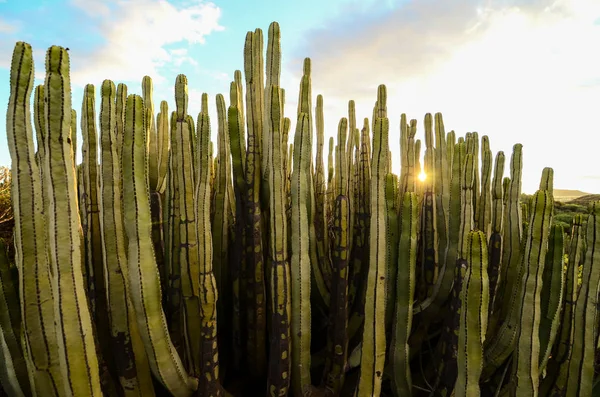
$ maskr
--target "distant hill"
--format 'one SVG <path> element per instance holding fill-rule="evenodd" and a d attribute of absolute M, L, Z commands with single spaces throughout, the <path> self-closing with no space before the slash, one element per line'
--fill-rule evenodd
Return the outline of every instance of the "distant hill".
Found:
<path fill-rule="evenodd" d="M 570 200 L 568 200 L 568 204 L 575 204 L 585 206 L 587 207 L 589 203 L 600 200 L 600 194 L 587 194 Z"/>
<path fill-rule="evenodd" d="M 579 190 L 559 189 L 554 189 L 553 193 L 555 198 L 556 197 L 563 197 L 567 198 L 568 197 L 572 199 L 575 198 L 587 195 L 589 195 L 589 193 L 583 192 Z"/>

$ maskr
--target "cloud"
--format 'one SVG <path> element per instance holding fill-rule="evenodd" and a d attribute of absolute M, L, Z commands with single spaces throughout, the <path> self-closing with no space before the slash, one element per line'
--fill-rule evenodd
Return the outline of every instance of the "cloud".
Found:
<path fill-rule="evenodd" d="M 10 34 L 15 33 L 18 29 L 18 24 L 15 22 L 10 22 L 0 18 L 0 34 Z M 0 4 L 2 1 L 0 0 Z"/>
<path fill-rule="evenodd" d="M 332 103 L 332 111 L 326 114 L 327 131 L 331 136 L 339 119 L 347 114 L 347 100 L 356 99 L 358 119 L 371 115 L 378 85 L 385 83 L 388 89 L 388 113 L 392 126 L 390 139 L 396 173 L 399 162 L 397 156 L 398 122 L 401 111 L 418 120 L 420 129 L 425 112 L 443 112 L 447 130 L 455 129 L 458 134 L 473 131 L 489 135 L 493 151 L 504 150 L 508 158 L 514 142 L 524 144 L 524 163 L 523 188 L 527 191 L 536 190 L 543 166 L 555 167 L 555 185 L 561 188 L 578 187 L 599 190 L 598 182 L 580 177 L 582 169 L 595 169 L 594 145 L 582 145 L 596 124 L 593 118 L 600 100 L 600 55 L 589 47 L 590 43 L 600 42 L 600 27 L 596 22 L 600 16 L 600 4 L 595 0 L 520 0 L 459 0 L 450 2 L 441 0 L 411 0 L 386 13 L 373 17 L 363 11 L 342 15 L 320 29 L 309 32 L 305 44 L 285 66 L 292 73 L 301 74 L 301 57 L 310 56 L 313 62 L 313 92 L 324 94 L 325 104 Z"/>
<path fill-rule="evenodd" d="M 87 54 L 80 52 L 73 54 L 72 80 L 75 84 L 82 85 L 92 82 L 98 84 L 106 77 L 116 80 L 127 81 L 138 81 L 142 75 L 151 75 L 155 82 L 160 84 L 163 80 L 159 68 L 173 65 L 178 66 L 185 62 L 196 63 L 188 56 L 186 47 L 168 50 L 167 46 L 179 43 L 204 43 L 206 35 L 225 29 L 219 25 L 221 10 L 212 3 L 199 0 L 193 1 L 182 7 L 177 7 L 166 1 L 137 0 L 127 1 L 72 0 L 72 4 L 81 9 L 91 17 L 99 20 L 99 26 L 105 42 L 100 48 Z"/>

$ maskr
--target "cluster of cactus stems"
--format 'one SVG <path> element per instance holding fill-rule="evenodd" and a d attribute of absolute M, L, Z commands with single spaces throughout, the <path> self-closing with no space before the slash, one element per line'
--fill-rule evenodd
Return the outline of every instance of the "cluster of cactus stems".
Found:
<path fill-rule="evenodd" d="M 82 163 L 77 165 L 77 113 L 72 107 L 68 51 L 56 45 L 47 50 L 45 83 L 35 87 L 31 45 L 18 41 L 13 54 L 6 130 L 12 162 L 15 262 L 0 245 L 0 395 L 13 396 L 299 396 L 588 396 L 597 391 L 598 299 L 600 280 L 600 202 L 592 205 L 588 217 L 576 216 L 569 239 L 561 226 L 553 225 L 553 170 L 544 168 L 539 189 L 527 203 L 521 203 L 522 146 L 516 143 L 504 178 L 505 156 L 500 150 L 494 160 L 488 137 L 471 131 L 461 138 L 445 130 L 441 113 L 424 115 L 424 146 L 416 136 L 418 122 L 401 115 L 399 145 L 390 144 L 385 85 L 379 86 L 371 119 L 365 118 L 360 128 L 353 100 L 328 146 L 328 169 L 325 165 L 324 97 L 318 95 L 313 109 L 310 58 L 304 62 L 293 136 L 291 120 L 285 116 L 285 91 L 280 87 L 281 56 L 279 24 L 269 26 L 265 59 L 262 30 L 247 33 L 244 49 L 244 73 L 235 71 L 227 107 L 224 95 L 216 95 L 217 139 L 213 147 L 208 97 L 205 93 L 196 119 L 188 112 L 188 78 L 180 74 L 175 80 L 175 111 L 162 101 L 156 114 L 151 77 L 142 78 L 142 96 L 127 93 L 127 86 L 105 79 L 100 88 L 100 113 L 96 115 L 96 89 L 86 85 L 80 117 Z M 391 152 L 400 148 L 400 175 L 392 173 Z M 428 177 L 422 182 L 417 177 L 422 168 Z"/>

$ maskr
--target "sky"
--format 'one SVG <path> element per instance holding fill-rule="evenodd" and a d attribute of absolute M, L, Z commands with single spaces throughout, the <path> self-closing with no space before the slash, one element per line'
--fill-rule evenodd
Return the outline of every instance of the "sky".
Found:
<path fill-rule="evenodd" d="M 454 129 L 459 137 L 470 131 L 489 136 L 492 152 L 504 151 L 508 164 L 515 142 L 523 145 L 523 192 L 532 193 L 537 189 L 544 166 L 554 168 L 555 188 L 580 190 L 600 194 L 600 128 L 595 119 L 600 116 L 600 0 L 285 0 L 213 0 L 0 0 L 0 109 L 6 109 L 9 96 L 9 70 L 15 42 L 24 40 L 33 46 L 37 84 L 43 84 L 45 51 L 52 44 L 70 48 L 73 108 L 80 114 L 83 89 L 88 82 L 96 86 L 96 105 L 100 105 L 99 89 L 104 79 L 127 83 L 129 93 L 141 94 L 141 80 L 146 74 L 153 78 L 155 110 L 162 99 L 168 101 L 170 110 L 174 110 L 174 84 L 177 74 L 186 74 L 189 84 L 189 114 L 198 115 L 202 92 L 208 93 L 214 136 L 216 132 L 215 94 L 223 93 L 228 103 L 229 85 L 235 70 L 243 68 L 243 49 L 246 32 L 260 27 L 266 36 L 270 22 L 278 21 L 281 29 L 282 63 L 281 85 L 286 91 L 285 116 L 291 117 L 293 132 L 303 58 L 311 57 L 313 105 L 318 93 L 324 96 L 326 136 L 336 136 L 339 119 L 348 115 L 348 100 L 355 100 L 358 121 L 371 116 L 379 83 L 387 85 L 390 138 L 394 172 L 399 172 L 399 122 L 401 113 L 418 120 L 418 137 L 424 139 L 423 120 L 426 113 L 442 112 L 447 132 Z M 11 165 L 5 134 L 0 133 L 0 165 Z M 6 112 L 0 112 L 0 126 L 6 125 Z"/>

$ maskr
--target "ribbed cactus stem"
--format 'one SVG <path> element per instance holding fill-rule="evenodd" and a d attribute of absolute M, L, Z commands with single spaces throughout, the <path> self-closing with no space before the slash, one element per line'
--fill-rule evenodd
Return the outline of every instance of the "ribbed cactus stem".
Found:
<path fill-rule="evenodd" d="M 117 151 L 115 98 L 116 88 L 112 81 L 104 80 L 101 89 L 102 96 L 100 118 L 101 161 L 99 168 L 99 196 L 100 226 L 103 256 L 104 272 L 106 279 L 108 317 L 110 333 L 110 346 L 114 356 L 118 377 L 125 396 L 145 396 L 154 394 L 148 362 L 136 321 L 134 309 L 128 294 L 128 283 L 129 271 L 125 241 L 125 232 L 123 222 L 121 182 L 122 181 L 121 164 Z"/>
<path fill-rule="evenodd" d="M 539 367 L 540 347 L 540 321 L 542 314 L 541 308 L 542 278 L 546 261 L 546 255 L 548 248 L 548 240 L 553 210 L 553 200 L 546 190 L 538 190 L 532 199 L 532 209 L 529 221 L 529 229 L 523 253 L 522 265 L 523 278 L 518 280 L 521 284 L 519 289 L 523 291 L 519 314 L 520 320 L 516 348 L 513 356 L 514 382 L 514 396 L 538 396 L 540 373 Z"/>
<path fill-rule="evenodd" d="M 383 368 L 385 359 L 386 341 L 384 321 L 385 317 L 385 285 L 387 245 L 385 202 L 385 176 L 387 172 L 389 148 L 388 143 L 389 122 L 387 118 L 377 118 L 373 135 L 373 144 L 371 190 L 370 252 L 365 305 L 365 318 L 362 344 L 360 377 L 357 392 L 359 396 L 379 396 L 381 389 L 381 383 L 383 376 Z"/>
<path fill-rule="evenodd" d="M 268 120 L 269 130 L 269 182 L 270 211 L 269 222 L 269 255 L 271 262 L 270 276 L 271 322 L 269 365 L 267 388 L 267 395 L 274 397 L 288 394 L 290 382 L 291 359 L 290 330 L 291 305 L 290 282 L 290 268 L 287 250 L 288 246 L 287 239 L 287 220 L 285 214 L 285 201 L 283 185 L 284 181 L 282 165 L 281 128 L 282 121 L 280 88 L 276 86 L 272 86 L 269 92 L 270 116 Z"/>
<path fill-rule="evenodd" d="M 547 362 L 551 355 L 551 350 L 556 338 L 561 319 L 560 316 L 565 290 L 564 253 L 564 231 L 562 225 L 552 225 L 549 237 L 548 251 L 546 257 L 546 262 L 542 279 L 542 288 L 540 308 L 541 310 L 540 327 L 540 361 L 539 368 L 540 372 L 545 369 Z"/>
<path fill-rule="evenodd" d="M 488 270 L 489 274 L 490 305 L 489 309 L 491 315 L 495 305 L 495 301 L 497 284 L 502 258 L 503 215 L 504 211 L 503 199 L 502 176 L 504 171 L 505 157 L 503 152 L 499 151 L 496 156 L 494 167 L 493 178 L 491 188 L 491 199 L 492 203 L 490 229 L 490 234 L 488 248 L 490 257 Z M 495 328 L 494 317 L 490 315 L 490 320 L 487 327 Z"/>
<path fill-rule="evenodd" d="M 117 84 L 116 105 L 116 145 L 118 158 L 121 159 L 122 157 L 123 137 L 124 135 L 125 115 L 125 111 L 127 98 L 127 86 L 122 83 Z M 165 169 L 166 172 L 166 166 Z"/>
<path fill-rule="evenodd" d="M 482 160 L 481 175 L 481 191 L 479 199 L 479 205 L 477 209 L 477 223 L 478 229 L 485 232 L 488 240 L 491 234 L 491 218 L 492 196 L 491 186 L 492 168 L 492 152 L 489 148 L 489 140 L 487 136 L 482 136 L 482 149 L 481 156 Z"/>
<path fill-rule="evenodd" d="M 0 368 L 0 384 L 11 396 L 20 397 L 24 397 L 32 394 L 27 368 L 26 355 L 23 349 L 26 347 L 21 344 L 20 335 L 22 326 L 18 292 L 11 274 L 11 268 L 7 248 L 4 240 L 0 240 L 0 355 L 0 359 L 4 363 Z"/>
<path fill-rule="evenodd" d="M 75 169 L 71 161 L 70 133 L 71 129 L 71 102 L 68 52 L 63 48 L 55 46 L 48 48 L 46 56 L 46 70 L 45 89 L 47 144 L 46 151 L 48 155 L 45 161 L 47 190 L 50 197 L 48 225 L 51 265 L 53 269 L 53 291 L 56 298 L 54 302 L 56 329 L 64 391 L 67 395 L 80 396 L 101 396 L 100 379 L 92 326 L 92 318 L 89 310 L 82 270 L 82 252 L 79 217 L 75 183 Z"/>
<path fill-rule="evenodd" d="M 142 96 L 145 108 L 149 113 L 149 119 L 150 119 L 148 140 L 149 164 L 149 182 L 151 191 L 154 191 L 158 189 L 158 158 L 159 154 L 158 145 L 157 126 L 154 114 L 153 89 L 153 84 L 150 76 L 144 76 L 142 80 Z"/>
<path fill-rule="evenodd" d="M 248 237 L 246 249 L 248 294 L 248 328 L 247 359 L 251 376 L 257 382 L 263 382 L 266 366 L 266 292 L 264 263 L 265 255 L 263 243 L 263 236 L 262 209 L 260 199 L 263 166 L 262 149 L 264 95 L 262 49 L 262 32 L 258 28 L 255 32 L 248 32 L 244 49 L 244 67 L 246 86 L 247 153 L 245 166 L 246 200 L 246 233 Z"/>
<path fill-rule="evenodd" d="M 177 171 L 174 176 L 176 185 L 179 192 L 178 198 L 179 213 L 175 220 L 175 224 L 179 231 L 179 245 L 172 248 L 179 250 L 182 322 L 184 327 L 182 331 L 188 370 L 193 376 L 200 376 L 202 364 L 200 360 L 201 348 L 197 335 L 201 327 L 199 315 L 199 297 L 200 293 L 199 278 L 200 271 L 198 253 L 196 247 L 198 241 L 196 225 L 196 215 L 194 207 L 195 175 L 193 144 L 193 134 L 190 130 L 190 119 L 187 113 L 187 78 L 183 75 L 179 75 L 176 80 L 175 87 L 175 93 L 177 118 L 172 140 L 176 144 L 172 145 L 173 161 L 177 163 Z M 151 122 L 148 107 L 146 107 L 145 117 Z"/>
<path fill-rule="evenodd" d="M 575 306 L 573 327 L 575 331 L 567 377 L 566 395 L 591 396 L 594 379 L 594 373 L 595 353 L 598 334 L 597 329 L 598 293 L 600 282 L 600 202 L 593 202 L 590 206 L 590 213 L 587 218 L 587 226 L 585 234 L 586 246 L 582 272 L 582 281 Z"/>
<path fill-rule="evenodd" d="M 483 346 L 487 326 L 489 295 L 489 287 L 487 269 L 488 259 L 486 236 L 482 231 L 471 231 L 467 240 L 468 247 L 466 256 L 467 268 L 466 273 L 462 282 L 460 322 L 458 341 L 458 375 L 453 394 L 457 397 L 462 396 L 476 397 L 480 395 L 479 381 L 483 365 Z"/>
<path fill-rule="evenodd" d="M 142 98 L 136 95 L 130 95 L 127 100 L 125 133 L 123 151 L 124 222 L 128 240 L 128 253 L 130 296 L 134 307 L 139 328 L 152 372 L 157 379 L 175 396 L 189 397 L 198 385 L 197 380 L 188 376 L 167 332 L 166 319 L 161 306 L 161 295 L 151 234 L 150 204 L 149 191 L 147 180 L 147 162 L 146 139 L 147 129 Z"/>
<path fill-rule="evenodd" d="M 306 113 L 300 112 L 298 118 L 294 141 L 294 149 L 293 171 L 291 179 L 291 263 L 291 329 L 292 387 L 295 395 L 300 396 L 310 395 L 311 385 L 311 378 L 310 374 L 311 360 L 310 350 L 311 342 L 311 304 L 310 300 L 311 270 L 308 239 L 309 227 L 308 208 L 310 204 L 308 195 L 309 191 L 311 158 L 310 119 Z"/>
<path fill-rule="evenodd" d="M 415 267 L 416 267 L 419 213 L 419 207 L 415 192 L 406 192 L 403 196 L 400 212 L 399 223 L 398 268 L 396 282 L 396 297 L 394 305 L 394 315 L 392 331 L 392 340 L 390 346 L 390 353 L 392 370 L 392 391 L 395 397 L 412 395 L 412 379 L 410 367 L 410 358 L 408 342 L 411 330 L 415 284 Z"/>
<path fill-rule="evenodd" d="M 199 263 L 199 281 L 200 293 L 199 297 L 201 326 L 199 335 L 201 346 L 201 357 L 200 362 L 202 366 L 199 376 L 198 394 L 218 396 L 220 391 L 219 376 L 219 361 L 217 337 L 217 310 L 218 292 L 213 270 L 213 248 L 210 218 L 211 184 L 211 171 L 212 155 L 210 149 L 210 121 L 206 101 L 206 95 L 203 95 L 203 103 L 202 110 L 197 119 L 198 142 L 197 147 L 197 173 L 194 200 L 198 243 L 197 247 Z"/>

